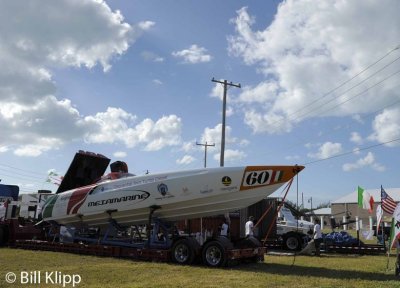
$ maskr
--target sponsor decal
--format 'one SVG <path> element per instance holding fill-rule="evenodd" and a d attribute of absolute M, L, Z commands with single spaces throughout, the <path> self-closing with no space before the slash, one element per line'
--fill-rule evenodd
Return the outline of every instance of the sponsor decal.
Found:
<path fill-rule="evenodd" d="M 230 186 L 232 182 L 231 178 L 228 176 L 224 176 L 222 179 L 222 184 L 225 186 Z"/>
<path fill-rule="evenodd" d="M 105 199 L 96 201 L 88 202 L 88 207 L 99 206 L 123 202 L 136 202 L 132 204 L 135 204 L 141 202 L 149 198 L 150 194 L 149 192 L 141 190 L 134 190 L 132 195 L 125 196 L 112 198 Z"/>
<path fill-rule="evenodd" d="M 166 184 L 162 183 L 158 185 L 157 184 L 157 188 L 159 192 L 162 196 L 162 197 L 155 198 L 156 200 L 160 200 L 168 198 L 170 198 L 175 197 L 169 193 L 168 190 L 168 186 Z"/>
<path fill-rule="evenodd" d="M 131 183 L 134 185 L 140 185 L 144 184 L 153 183 L 160 181 L 162 181 L 168 179 L 168 175 L 162 175 L 160 176 L 153 177 L 137 180 L 135 180 Z"/>
<path fill-rule="evenodd" d="M 203 194 L 212 193 L 213 191 L 213 189 L 211 189 L 207 186 L 209 185 L 205 185 L 203 188 L 203 189 L 200 190 L 200 193 Z"/>
<path fill-rule="evenodd" d="M 67 214 L 76 214 L 78 210 L 82 205 L 86 199 L 89 193 L 92 189 L 94 187 L 92 187 L 88 186 L 90 187 L 85 187 L 78 189 L 72 193 L 67 206 Z"/>
<path fill-rule="evenodd" d="M 157 188 L 159 192 L 162 196 L 166 196 L 166 195 L 168 192 L 168 186 L 166 184 L 162 183 L 158 185 Z"/>
<path fill-rule="evenodd" d="M 264 170 L 254 170 L 250 169 L 253 167 L 248 167 L 245 171 L 243 177 L 241 186 L 241 190 L 243 190 L 260 187 L 269 185 L 275 183 L 277 183 L 281 181 L 283 176 L 283 171 L 277 170 L 268 169 Z"/>
<path fill-rule="evenodd" d="M 47 218 L 52 217 L 53 208 L 59 196 L 60 195 L 55 195 L 53 196 L 48 198 L 45 203 L 43 207 L 42 218 Z"/>

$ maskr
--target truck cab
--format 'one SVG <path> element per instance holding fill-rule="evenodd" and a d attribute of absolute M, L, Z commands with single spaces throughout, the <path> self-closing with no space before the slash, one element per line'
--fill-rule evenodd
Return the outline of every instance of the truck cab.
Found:
<path fill-rule="evenodd" d="M 283 206 L 278 213 L 277 224 L 277 234 L 283 241 L 285 248 L 289 250 L 300 250 L 304 242 L 308 240 L 307 238 L 313 233 L 313 223 L 307 221 L 301 220 L 297 220 L 293 215 L 289 209 Z"/>

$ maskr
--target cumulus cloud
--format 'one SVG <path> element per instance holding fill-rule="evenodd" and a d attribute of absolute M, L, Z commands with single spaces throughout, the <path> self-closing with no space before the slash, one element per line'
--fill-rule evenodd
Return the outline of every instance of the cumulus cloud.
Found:
<path fill-rule="evenodd" d="M 239 150 L 227 149 L 226 148 L 224 155 L 224 161 L 229 162 L 239 161 L 244 159 L 247 155 L 245 152 Z M 220 159 L 220 153 L 216 153 L 218 154 L 214 154 L 214 160 L 219 161 Z"/>
<path fill-rule="evenodd" d="M 372 74 L 396 59 L 400 50 L 396 50 L 376 66 L 361 75 L 339 87 L 341 83 L 350 78 L 377 59 L 398 45 L 400 20 L 397 16 L 400 6 L 398 1 L 387 1 L 384 6 L 377 2 L 371 1 L 367 3 L 359 1 L 319 1 L 311 5 L 307 0 L 289 0 L 281 3 L 273 20 L 265 29 L 255 30 L 253 27 L 257 19 L 257 24 L 264 24 L 260 18 L 255 19 L 245 6 L 237 11 L 237 17 L 232 20 L 236 32 L 228 38 L 229 54 L 239 57 L 248 65 L 253 65 L 266 76 L 261 82 L 242 90 L 238 98 L 239 104 L 245 105 L 245 123 L 251 127 L 254 132 L 275 133 L 290 131 L 295 123 L 314 117 L 361 115 L 375 111 L 377 107 L 382 107 L 390 103 L 395 95 L 399 96 L 396 79 L 390 78 L 372 89 L 367 89 L 390 75 L 396 67 L 389 65 L 375 76 Z M 378 35 L 371 41 L 370 35 Z M 271 121 L 271 117 L 277 120 Z"/>
<path fill-rule="evenodd" d="M 127 155 L 127 153 L 123 151 L 117 151 L 113 153 L 113 156 L 116 158 L 125 158 Z"/>
<path fill-rule="evenodd" d="M 201 142 L 204 143 L 206 142 L 215 144 L 215 149 L 216 153 L 214 153 L 214 159 L 220 161 L 221 134 L 222 128 L 222 124 L 218 124 L 212 128 L 206 127 L 201 137 Z M 240 148 L 248 145 L 251 143 L 246 139 L 242 139 L 232 136 L 232 129 L 230 126 L 226 126 L 225 131 L 225 144 L 231 147 L 236 147 Z M 225 161 L 235 161 L 244 159 L 248 155 L 239 149 L 231 149 L 226 147 L 224 157 Z"/>
<path fill-rule="evenodd" d="M 141 144 L 145 145 L 144 149 L 147 151 L 154 151 L 159 150 L 167 146 L 171 146 L 180 144 L 181 138 L 180 139 L 182 124 L 180 118 L 175 115 L 164 116 L 155 122 L 148 118 L 134 126 L 132 125 L 137 117 L 119 108 L 108 108 L 106 112 L 97 113 L 95 116 L 88 116 L 83 120 L 87 130 L 85 141 L 89 143 L 123 143 L 127 147 L 131 148 Z"/>
<path fill-rule="evenodd" d="M 157 79 L 153 79 L 152 82 L 157 85 L 162 85 L 163 83 L 161 80 Z"/>
<path fill-rule="evenodd" d="M 177 164 L 183 165 L 187 165 L 195 161 L 197 159 L 190 155 L 184 155 L 183 157 L 177 160 L 176 161 Z"/>
<path fill-rule="evenodd" d="M 330 157 L 334 156 L 342 152 L 342 147 L 341 143 L 337 143 L 327 142 L 321 145 L 316 153 L 308 153 L 308 156 L 311 158 L 322 159 L 326 159 Z"/>
<path fill-rule="evenodd" d="M 358 132 L 352 132 L 351 134 L 350 141 L 358 145 L 364 144 L 362 143 L 364 142 L 362 137 L 361 136 Z"/>
<path fill-rule="evenodd" d="M 374 155 L 372 152 L 368 152 L 368 154 L 363 158 L 358 159 L 355 163 L 345 163 L 342 167 L 343 171 L 347 172 L 359 169 L 366 167 L 370 167 L 375 170 L 381 172 L 385 171 L 385 167 L 378 163 L 376 163 Z"/>
<path fill-rule="evenodd" d="M 104 1 L 87 0 L 77 1 L 62 0 L 57 2 L 46 0 L 40 2 L 29 0 L 27 1 L 1 1 L 0 6 L 0 64 L 2 68 L 0 72 L 0 128 L 5 137 L 0 137 L 0 145 L 20 156 L 37 156 L 46 151 L 60 148 L 64 143 L 85 137 L 97 143 L 111 141 L 105 137 L 110 135 L 99 126 L 102 115 L 83 117 L 69 99 L 56 99 L 57 86 L 53 80 L 52 69 L 66 67 L 85 67 L 90 69 L 97 65 L 101 65 L 104 71 L 108 71 L 114 58 L 125 53 L 131 44 L 145 31 L 153 26 L 155 22 L 147 21 L 133 25 L 126 23 L 120 11 L 112 11 Z M 113 130 L 118 130 L 132 120 L 121 117 Z M 73 14 L 73 18 L 64 16 Z M 13 15 L 11 21 L 9 15 Z"/>
<path fill-rule="evenodd" d="M 386 109 L 376 116 L 372 123 L 373 133 L 369 137 L 370 140 L 374 140 L 383 143 L 387 143 L 386 146 L 396 146 L 400 145 L 400 141 L 390 142 L 400 138 L 400 108 L 392 108 L 390 109 Z"/>
<path fill-rule="evenodd" d="M 175 51 L 171 54 L 175 57 L 180 58 L 182 59 L 184 63 L 194 64 L 206 62 L 210 62 L 212 58 L 212 56 L 208 54 L 207 53 L 207 49 L 203 48 L 205 47 L 200 47 L 195 44 L 194 44 L 190 46 L 190 48 L 179 51 Z"/>

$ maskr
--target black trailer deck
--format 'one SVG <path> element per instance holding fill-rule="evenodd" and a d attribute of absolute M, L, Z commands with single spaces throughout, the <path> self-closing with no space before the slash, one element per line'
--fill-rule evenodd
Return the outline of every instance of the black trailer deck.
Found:
<path fill-rule="evenodd" d="M 54 242 L 35 240 L 17 240 L 12 248 L 47 251 L 70 253 L 83 255 L 87 255 L 109 257 L 135 259 L 139 260 L 163 262 L 171 261 L 171 249 L 139 248 L 105 245 L 74 243 L 68 243 Z M 263 260 L 266 252 L 266 248 L 262 247 L 252 248 L 230 249 L 226 250 L 226 257 L 231 262 L 248 259 L 252 259 L 256 256 L 258 260 Z"/>

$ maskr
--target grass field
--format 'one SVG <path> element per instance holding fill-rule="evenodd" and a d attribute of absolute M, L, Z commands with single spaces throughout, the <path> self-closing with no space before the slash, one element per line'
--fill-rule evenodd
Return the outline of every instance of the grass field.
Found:
<path fill-rule="evenodd" d="M 45 281 L 43 274 L 46 272 L 57 271 L 65 275 L 79 274 L 82 282 L 74 287 L 297 287 L 400 287 L 400 279 L 394 276 L 395 257 L 391 257 L 389 263 L 389 269 L 386 269 L 387 257 L 383 256 L 364 256 L 327 254 L 320 257 L 310 256 L 266 256 L 264 263 L 250 263 L 222 269 L 213 269 L 201 266 L 182 266 L 164 263 L 157 263 L 128 260 L 39 251 L 32 251 L 4 248 L 0 250 L 0 287 L 63 287 L 55 284 L 42 285 Z M 20 285 L 20 276 L 22 271 L 42 271 L 41 284 L 31 285 Z M 8 272 L 14 272 L 17 276 L 17 281 L 13 284 L 7 284 L 5 277 Z M 73 287 L 70 284 L 64 287 Z"/>

